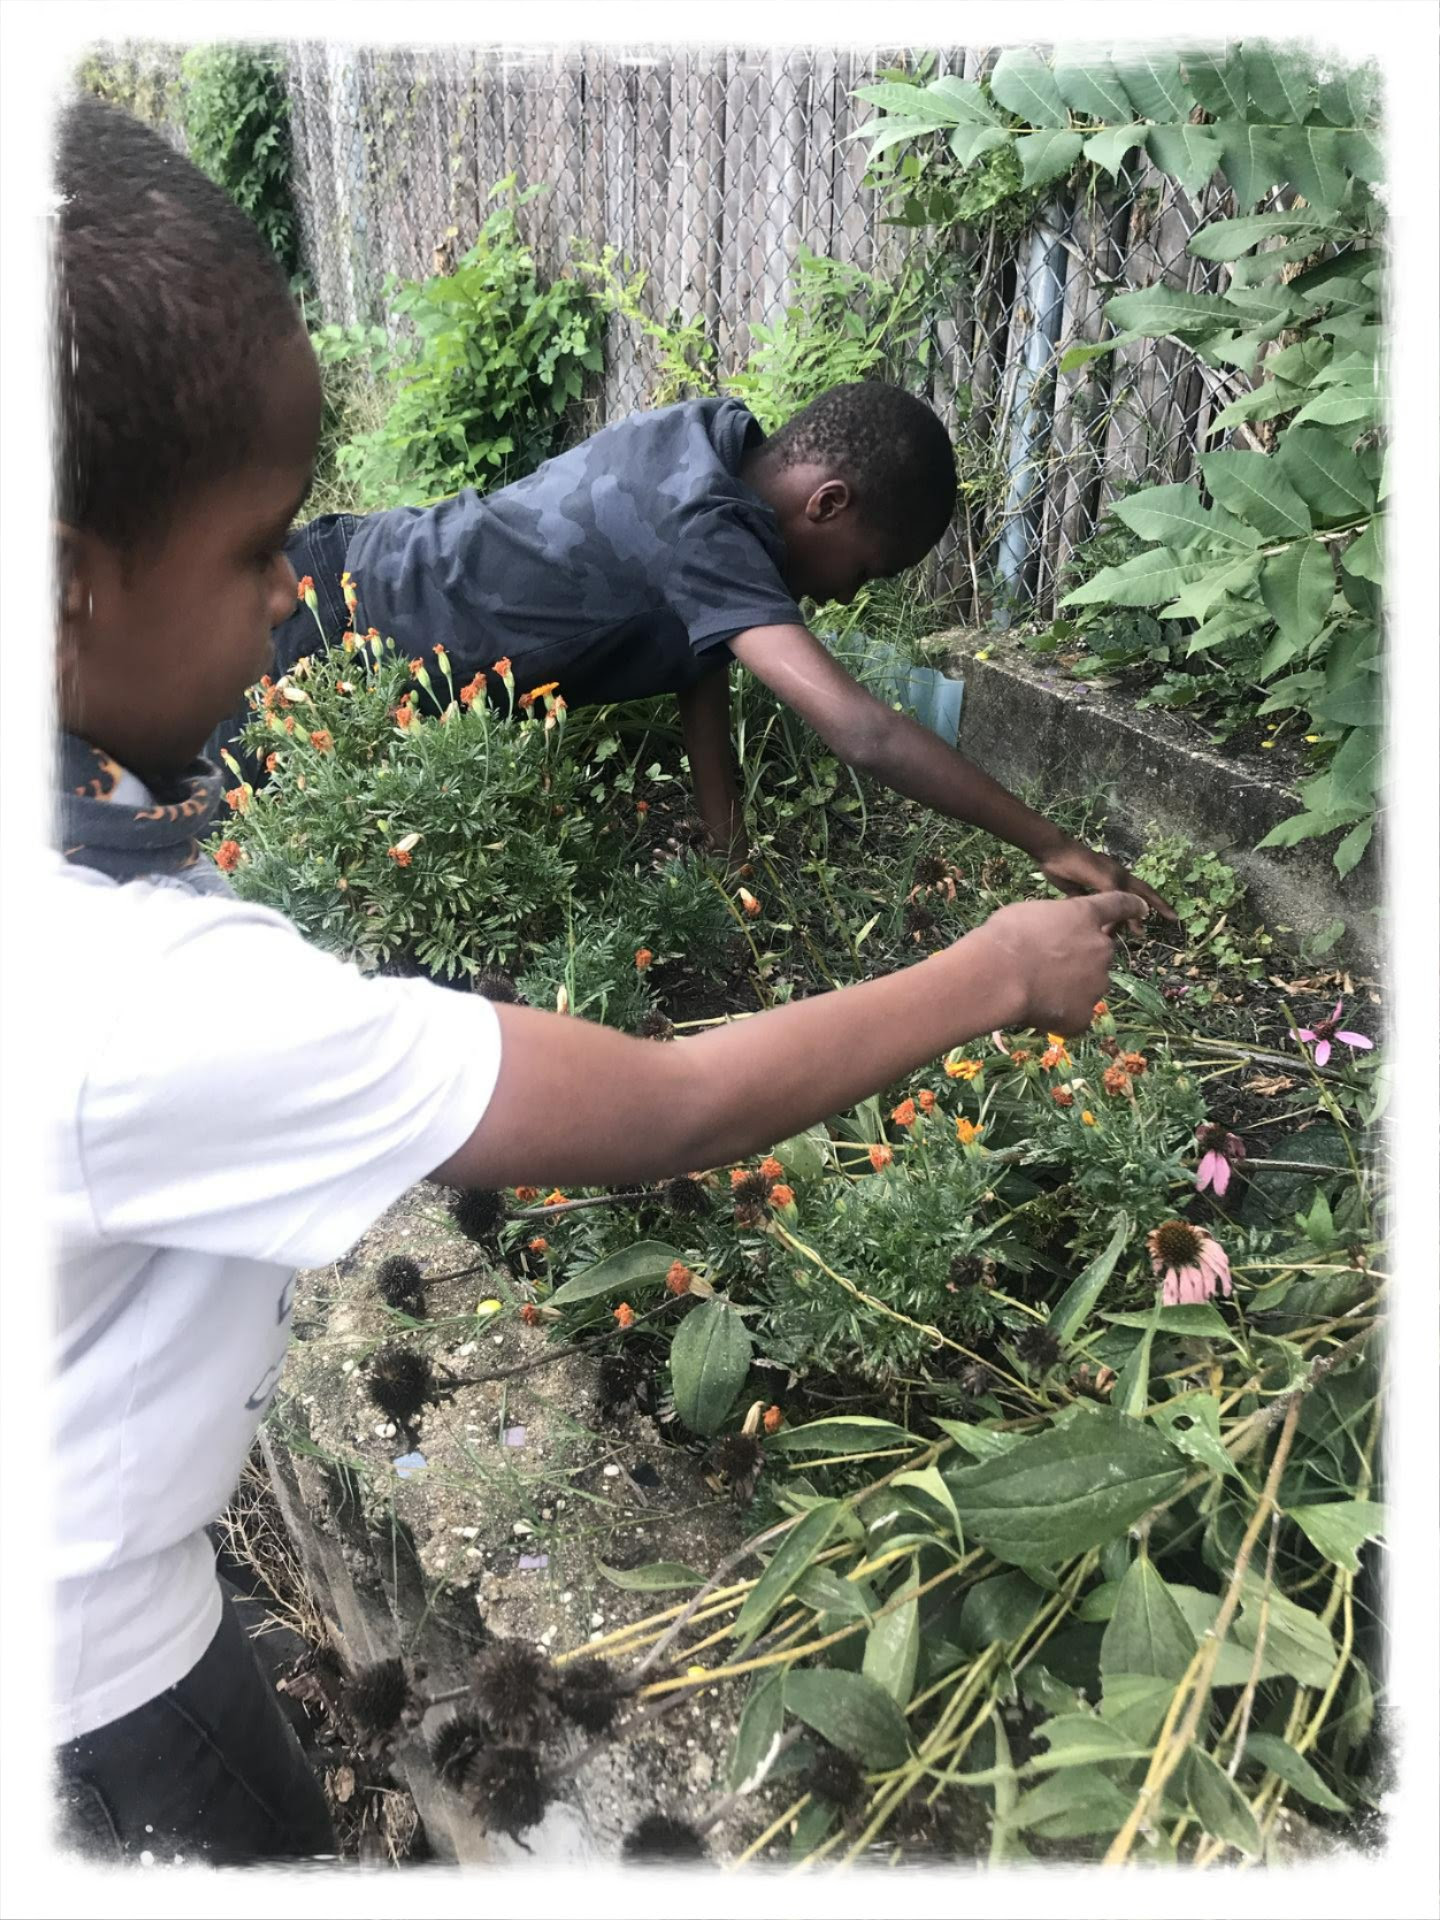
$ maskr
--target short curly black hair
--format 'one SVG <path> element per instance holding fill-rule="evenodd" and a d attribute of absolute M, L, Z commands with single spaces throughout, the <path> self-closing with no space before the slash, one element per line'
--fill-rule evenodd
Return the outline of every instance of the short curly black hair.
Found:
<path fill-rule="evenodd" d="M 58 519 L 130 553 L 164 534 L 176 508 L 199 485 L 239 470 L 253 449 L 265 379 L 277 345 L 302 327 L 287 281 L 256 227 L 226 194 L 155 132 L 118 109 L 86 95 L 66 105 L 59 119 L 54 181 L 58 192 L 54 245 L 55 503 Z"/>
<path fill-rule="evenodd" d="M 882 532 L 911 545 L 923 539 L 925 552 L 941 538 L 953 515 L 957 493 L 955 456 L 948 434 L 934 411 L 923 401 L 899 387 L 874 380 L 832 387 L 783 424 L 766 443 L 765 453 L 782 468 L 808 463 L 826 466 L 852 484 L 862 515 Z"/>

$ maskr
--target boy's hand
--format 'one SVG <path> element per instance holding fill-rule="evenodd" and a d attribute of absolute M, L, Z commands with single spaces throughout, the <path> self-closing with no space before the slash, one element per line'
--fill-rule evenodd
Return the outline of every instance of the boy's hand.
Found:
<path fill-rule="evenodd" d="M 1175 910 L 1150 887 L 1109 856 L 1096 852 L 1077 841 L 1067 840 L 1040 861 L 1041 869 L 1047 879 L 1062 892 L 1072 895 L 1120 890 L 1139 897 L 1151 909 L 1172 923 L 1178 921 Z"/>
<path fill-rule="evenodd" d="M 1114 936 L 1128 924 L 1138 926 L 1150 911 L 1144 901 L 1128 890 L 1115 890 L 1073 900 L 1023 903 L 1001 909 L 959 944 L 981 943 L 994 950 L 989 959 L 999 978 L 1013 984 L 1016 1008 L 1008 1023 L 1066 1035 L 1083 1032 L 1091 1023 L 1095 1003 L 1105 997 L 1114 960 Z"/>

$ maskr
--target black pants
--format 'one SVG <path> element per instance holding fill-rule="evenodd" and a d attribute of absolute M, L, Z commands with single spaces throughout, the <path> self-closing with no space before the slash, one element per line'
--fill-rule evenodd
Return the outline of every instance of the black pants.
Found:
<path fill-rule="evenodd" d="M 308 576 L 313 582 L 318 602 L 318 618 L 304 602 L 273 632 L 274 646 L 272 672 L 276 676 L 291 669 L 301 657 L 337 643 L 350 624 L 340 580 L 349 546 L 361 517 L 345 513 L 321 516 L 294 531 L 284 550 L 299 580 Z M 254 717 L 244 705 L 218 725 L 204 750 L 206 758 L 221 767 L 227 789 L 238 784 L 235 774 L 221 759 L 221 749 L 229 750 L 254 785 L 261 784 L 264 769 L 247 761 L 239 746 L 239 735 Z"/>
<path fill-rule="evenodd" d="M 218 1629 L 202 1659 L 181 1681 L 139 1709 L 59 1749 L 60 1843 L 99 1863 L 134 1861 L 149 1852 L 158 1866 L 172 1864 L 177 1854 L 187 1863 L 235 1866 L 267 1861 L 336 1856 L 336 1842 L 324 1793 L 258 1662 L 228 1600 Z"/>

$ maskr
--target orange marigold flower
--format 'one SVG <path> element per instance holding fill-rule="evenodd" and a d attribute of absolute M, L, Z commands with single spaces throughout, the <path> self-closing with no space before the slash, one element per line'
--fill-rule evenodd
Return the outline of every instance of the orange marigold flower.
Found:
<path fill-rule="evenodd" d="M 953 1060 L 948 1058 L 944 1064 L 944 1070 L 948 1077 L 965 1081 L 974 1081 L 984 1070 L 984 1063 L 978 1060 L 970 1059 Z"/>
<path fill-rule="evenodd" d="M 984 1132 L 985 1128 L 972 1122 L 962 1115 L 956 1122 L 956 1137 L 960 1144 L 967 1146 L 976 1142 Z"/>
<path fill-rule="evenodd" d="M 548 1241 L 542 1236 L 536 1236 L 527 1243 L 528 1250 L 534 1254 L 541 1255 L 548 1251 Z"/>
<path fill-rule="evenodd" d="M 224 872 L 233 872 L 239 864 L 241 857 L 241 849 L 239 843 L 232 839 L 225 839 L 216 850 L 214 856 L 217 866 Z"/>
<path fill-rule="evenodd" d="M 893 1150 L 888 1145 L 878 1144 L 870 1146 L 868 1155 L 872 1168 L 877 1172 L 893 1162 Z"/>
<path fill-rule="evenodd" d="M 761 911 L 761 905 L 757 898 L 745 888 L 741 886 L 738 896 L 744 912 L 751 917 L 757 917 Z"/>
<path fill-rule="evenodd" d="M 323 754 L 332 750 L 334 745 L 333 736 L 327 729 L 321 729 L 310 732 L 310 742 L 316 751 Z"/>
<path fill-rule="evenodd" d="M 1108 1016 L 1109 1012 L 1108 1003 L 1102 999 L 1095 1003 L 1092 1013 L 1092 1019 L 1097 1020 Z"/>
<path fill-rule="evenodd" d="M 1120 1065 L 1112 1065 L 1106 1069 L 1102 1077 L 1102 1081 L 1105 1091 L 1114 1096 L 1126 1096 L 1131 1094 L 1132 1088 L 1131 1076 Z"/>
<path fill-rule="evenodd" d="M 288 734 L 293 734 L 296 729 L 296 721 L 293 713 L 287 713 L 284 717 L 283 723 L 284 731 Z"/>
<path fill-rule="evenodd" d="M 544 1204 L 548 1206 L 560 1205 L 565 1203 L 567 1197 L 559 1190 L 555 1188 L 546 1198 Z"/>
<path fill-rule="evenodd" d="M 524 1304 L 520 1310 L 520 1317 L 523 1323 L 530 1326 L 538 1324 L 540 1319 L 540 1314 L 538 1308 L 532 1304 Z"/>
<path fill-rule="evenodd" d="M 353 653 L 358 643 L 356 634 L 352 631 L 348 631 L 341 635 L 341 647 L 348 654 Z"/>
<path fill-rule="evenodd" d="M 688 1292 L 694 1279 L 692 1271 L 682 1262 L 677 1259 L 669 1266 L 664 1283 L 669 1291 L 678 1297 Z"/>
<path fill-rule="evenodd" d="M 765 1177 L 772 1181 L 783 1179 L 785 1170 L 781 1162 L 773 1156 L 768 1156 L 761 1160 L 759 1170 Z"/>
<path fill-rule="evenodd" d="M 784 1416 L 779 1406 L 772 1404 L 765 1412 L 762 1419 L 763 1430 L 768 1434 L 774 1434 L 782 1426 Z"/>
<path fill-rule="evenodd" d="M 732 1189 L 738 1189 L 749 1176 L 747 1169 L 736 1167 L 730 1170 L 729 1176 Z"/>
<path fill-rule="evenodd" d="M 519 697 L 517 704 L 521 710 L 528 710 L 533 706 L 535 697 L 532 693 L 527 693 Z"/>
<path fill-rule="evenodd" d="M 1074 1095 L 1070 1090 L 1062 1086 L 1053 1086 L 1051 1090 L 1051 1096 L 1056 1105 L 1067 1108 L 1074 1104 Z"/>
<path fill-rule="evenodd" d="M 315 592 L 313 578 L 307 575 L 300 578 L 297 582 L 297 601 L 307 602 L 314 597 Z"/>
<path fill-rule="evenodd" d="M 367 640 L 372 641 L 378 641 L 381 637 L 379 630 L 373 626 L 367 629 L 366 636 Z"/>
<path fill-rule="evenodd" d="M 460 689 L 459 698 L 462 705 L 468 708 L 483 692 L 486 682 L 486 675 L 482 672 L 478 672 L 465 686 Z"/>
<path fill-rule="evenodd" d="M 232 812 L 243 812 L 248 805 L 249 789 L 244 787 L 227 791 L 225 795 L 226 804 Z"/>
<path fill-rule="evenodd" d="M 923 1089 L 916 1096 L 917 1103 L 922 1113 L 929 1115 L 934 1111 L 937 1103 L 937 1096 L 932 1090 Z"/>
<path fill-rule="evenodd" d="M 272 677 L 268 674 L 262 675 L 259 683 L 261 687 L 267 689 L 273 687 L 273 682 Z"/>
<path fill-rule="evenodd" d="M 622 1330 L 628 1329 L 634 1323 L 635 1315 L 631 1306 L 627 1303 L 622 1301 L 614 1311 L 613 1316 Z"/>
<path fill-rule="evenodd" d="M 409 670 L 412 676 L 418 676 L 424 669 L 424 662 L 422 657 L 414 657 L 408 661 Z"/>
<path fill-rule="evenodd" d="M 407 868 L 412 865 L 412 855 L 410 850 L 396 846 L 387 849 L 387 855 L 398 867 Z"/>
<path fill-rule="evenodd" d="M 278 753 L 272 752 L 267 755 L 264 765 L 267 773 L 274 773 L 279 763 L 279 758 Z"/>
<path fill-rule="evenodd" d="M 538 1200 L 540 1196 L 538 1188 L 531 1186 L 519 1186 L 514 1189 L 517 1201 L 523 1204 L 530 1204 Z"/>
<path fill-rule="evenodd" d="M 508 656 L 496 661 L 493 666 L 493 671 L 504 680 L 510 681 L 511 677 L 511 662 Z"/>
<path fill-rule="evenodd" d="M 1017 1048 L 1010 1051 L 1009 1057 L 1013 1066 L 1021 1067 L 1032 1058 L 1031 1050 Z"/>
<path fill-rule="evenodd" d="M 635 802 L 635 809 L 638 814 L 642 815 L 647 814 L 650 809 L 650 804 L 646 801 L 642 799 Z"/>
<path fill-rule="evenodd" d="M 415 717 L 413 710 L 406 701 L 402 701 L 400 705 L 394 710 L 393 717 L 396 725 L 401 728 L 408 728 L 412 723 Z"/>
<path fill-rule="evenodd" d="M 530 702 L 555 693 L 558 688 L 558 682 L 550 682 L 532 689 L 528 695 L 524 696 L 525 701 Z"/>
<path fill-rule="evenodd" d="M 1148 1068 L 1148 1062 L 1146 1057 L 1142 1052 L 1123 1052 L 1120 1057 L 1120 1064 L 1124 1070 L 1134 1077 L 1138 1077 L 1144 1074 Z"/>
<path fill-rule="evenodd" d="M 793 1206 L 795 1197 L 792 1188 L 784 1183 L 777 1182 L 772 1188 L 769 1197 L 770 1202 L 773 1206 L 784 1209 Z"/>
<path fill-rule="evenodd" d="M 642 972 L 650 967 L 654 958 L 653 952 L 647 948 L 643 947 L 635 952 L 634 963 L 637 970 Z"/>
<path fill-rule="evenodd" d="M 891 1118 L 898 1125 L 908 1128 L 915 1124 L 917 1117 L 917 1109 L 915 1101 L 910 1098 L 906 1098 L 892 1111 Z"/>
<path fill-rule="evenodd" d="M 1071 1057 L 1063 1044 L 1050 1044 L 1040 1056 L 1040 1064 L 1043 1069 L 1050 1070 L 1064 1064 L 1069 1064 Z"/>
<path fill-rule="evenodd" d="M 1098 1125 L 1096 1117 L 1092 1111 L 1087 1109 L 1082 1110 L 1081 1119 L 1083 1124 L 1089 1127 L 1094 1127 Z"/>

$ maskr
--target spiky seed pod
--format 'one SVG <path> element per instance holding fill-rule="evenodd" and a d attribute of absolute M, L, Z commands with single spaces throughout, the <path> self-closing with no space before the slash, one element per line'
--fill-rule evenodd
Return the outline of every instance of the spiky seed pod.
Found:
<path fill-rule="evenodd" d="M 475 992 L 493 1003 L 504 1004 L 516 1004 L 521 1000 L 516 984 L 510 975 L 497 968 L 484 968 L 476 974 L 472 984 Z"/>
<path fill-rule="evenodd" d="M 345 1710 L 361 1731 L 372 1737 L 390 1733 L 400 1721 L 409 1701 L 409 1685 L 403 1661 L 395 1657 L 358 1669 L 351 1678 L 343 1696 Z"/>
<path fill-rule="evenodd" d="M 935 914 L 917 900 L 907 907 L 904 918 L 905 931 L 914 939 L 922 940 L 933 933 L 938 924 Z"/>
<path fill-rule="evenodd" d="M 644 1817 L 626 1837 L 623 1844 L 623 1855 L 626 1861 L 636 1864 L 649 1864 L 686 1861 L 702 1861 L 708 1858 L 703 1839 L 692 1826 L 672 1816 L 653 1814 Z"/>
<path fill-rule="evenodd" d="M 459 1192 L 451 1204 L 450 1215 L 463 1234 L 477 1244 L 493 1245 L 506 1215 L 506 1209 L 502 1196 L 494 1190 L 471 1188 Z"/>
<path fill-rule="evenodd" d="M 671 1021 L 657 1009 L 651 1009 L 642 1019 L 636 1029 L 637 1037 L 662 1042 L 672 1041 L 675 1037 L 675 1029 Z"/>
<path fill-rule="evenodd" d="M 762 1203 L 767 1199 L 773 1183 L 768 1175 L 758 1169 L 745 1171 L 732 1181 L 732 1193 L 738 1208 L 741 1204 Z"/>
<path fill-rule="evenodd" d="M 940 856 L 932 854 L 924 854 L 917 860 L 914 870 L 914 884 L 919 887 L 933 887 L 942 883 L 948 876 L 948 868 L 945 862 Z"/>
<path fill-rule="evenodd" d="M 687 1176 L 679 1176 L 668 1181 L 662 1189 L 663 1202 L 668 1209 L 679 1218 L 694 1218 L 704 1216 L 710 1212 L 712 1203 L 709 1195 L 699 1181 Z"/>
<path fill-rule="evenodd" d="M 392 1345 L 381 1349 L 372 1359 L 367 1384 L 368 1397 L 387 1419 L 402 1427 L 410 1427 L 436 1395 L 436 1383 L 431 1361 L 417 1349 Z"/>
<path fill-rule="evenodd" d="M 724 1435 L 714 1444 L 709 1456 L 709 1464 L 712 1470 L 730 1480 L 744 1477 L 763 1463 L 763 1450 L 759 1441 L 754 1436 L 743 1434 Z"/>
<path fill-rule="evenodd" d="M 973 1398 L 978 1398 L 991 1391 L 994 1385 L 994 1378 L 989 1368 L 979 1362 L 971 1362 L 960 1370 L 957 1376 L 957 1382 L 962 1392 Z"/>
<path fill-rule="evenodd" d="M 527 1746 L 493 1746 L 476 1753 L 467 1770 L 466 1788 L 474 1810 L 487 1829 L 504 1833 L 513 1839 L 542 1821 L 550 1795 L 537 1757 Z"/>
<path fill-rule="evenodd" d="M 556 1670 L 551 1687 L 551 1697 L 561 1714 L 588 1733 L 598 1734 L 607 1730 L 614 1720 L 622 1697 L 613 1667 L 601 1658 L 589 1658 Z"/>
<path fill-rule="evenodd" d="M 473 1715 L 457 1713 L 443 1722 L 430 1739 L 429 1752 L 433 1767 L 442 1781 L 453 1788 L 462 1789 L 466 1786 L 473 1763 L 484 1742 L 485 1732 L 483 1724 Z"/>
<path fill-rule="evenodd" d="M 950 1283 L 956 1288 L 967 1288 L 982 1285 L 985 1275 L 984 1262 L 973 1255 L 958 1255 L 951 1261 L 948 1277 Z"/>
<path fill-rule="evenodd" d="M 537 1738 L 547 1718 L 547 1684 L 552 1674 L 548 1658 L 521 1640 L 498 1640 L 483 1651 L 476 1661 L 473 1687 L 475 1699 L 486 1721 L 502 1740 L 527 1741 Z"/>
<path fill-rule="evenodd" d="M 864 1797 L 864 1771 L 851 1756 L 826 1743 L 821 1748 L 807 1775 L 806 1784 L 811 1794 L 841 1811 L 851 1810 Z"/>
<path fill-rule="evenodd" d="M 383 1261 L 377 1272 L 376 1285 L 382 1300 L 392 1308 L 404 1309 L 422 1300 L 422 1272 L 417 1262 L 405 1256 L 395 1255 Z"/>
<path fill-rule="evenodd" d="M 603 1411 L 614 1412 L 634 1401 L 642 1377 L 641 1371 L 633 1361 L 621 1354 L 607 1354 L 600 1363 L 598 1382 L 600 1403 Z"/>
<path fill-rule="evenodd" d="M 1039 1373 L 1045 1373 L 1059 1361 L 1061 1349 L 1059 1342 L 1046 1325 L 1035 1324 L 1029 1327 L 1015 1339 L 1016 1349 L 1027 1368 Z"/>

